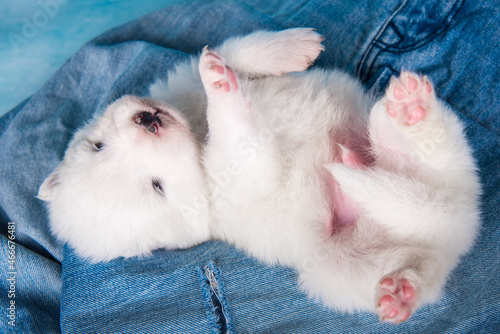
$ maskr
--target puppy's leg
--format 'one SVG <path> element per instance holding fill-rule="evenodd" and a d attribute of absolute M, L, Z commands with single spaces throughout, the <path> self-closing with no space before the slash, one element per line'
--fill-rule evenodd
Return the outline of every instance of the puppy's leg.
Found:
<path fill-rule="evenodd" d="M 257 31 L 246 36 L 230 38 L 220 46 L 216 48 L 234 72 L 251 77 L 259 77 L 271 75 L 282 75 L 289 72 L 300 71 L 307 69 L 324 49 L 321 43 L 324 39 L 311 28 L 296 28 L 275 32 Z M 206 97 L 198 68 L 199 61 L 198 57 L 193 57 L 188 61 L 178 64 L 173 72 L 168 73 L 168 81 L 164 79 L 157 80 L 150 88 L 150 97 L 171 104 L 184 112 L 191 126 L 192 130 L 199 138 L 203 138 L 207 132 L 207 128 L 205 115 Z"/>
<path fill-rule="evenodd" d="M 437 300 L 440 296 L 440 292 L 450 267 L 439 251 L 416 247 L 402 245 L 394 243 L 390 247 L 391 240 L 382 240 L 373 232 L 364 234 L 363 238 L 355 240 L 344 237 L 336 239 L 334 244 L 319 244 L 312 255 L 299 268 L 301 285 L 313 298 L 319 298 L 326 304 L 345 311 L 353 311 L 357 309 L 369 309 L 375 311 L 382 320 L 390 322 L 401 322 L 406 320 L 417 308 L 426 303 Z"/>
<path fill-rule="evenodd" d="M 399 78 L 392 78 L 385 95 L 373 108 L 370 117 L 370 134 L 378 165 L 391 169 L 413 173 L 427 172 L 430 167 L 435 172 L 456 177 L 455 172 L 471 172 L 475 169 L 473 160 L 469 149 L 464 137 L 461 124 L 453 113 L 437 99 L 432 85 L 426 76 L 419 76 L 413 73 L 403 72 Z"/>
<path fill-rule="evenodd" d="M 426 142 L 434 135 L 439 142 L 445 134 L 444 124 L 440 119 L 441 110 L 438 105 L 432 86 L 426 77 L 421 77 L 408 72 L 403 72 L 399 78 L 392 78 L 389 86 L 386 91 L 386 95 L 375 105 L 370 116 L 370 134 L 378 165 L 399 171 L 418 172 L 419 166 L 425 160 L 433 164 L 431 157 L 422 153 L 418 148 L 425 147 Z"/>
<path fill-rule="evenodd" d="M 409 237 L 426 239 L 441 234 L 440 241 L 446 240 L 453 229 L 455 237 L 469 245 L 478 223 L 478 201 L 479 187 L 472 156 L 463 134 L 461 125 L 456 116 L 437 100 L 432 86 L 427 78 L 404 72 L 399 79 L 392 79 L 386 94 L 374 107 L 370 116 L 370 132 L 375 159 L 375 167 L 366 169 L 353 168 L 340 164 L 327 166 L 344 192 L 362 207 L 375 221 L 390 228 L 390 233 L 400 238 Z"/>
<path fill-rule="evenodd" d="M 382 320 L 390 322 L 401 322 L 407 320 L 414 312 L 417 308 L 426 303 L 435 301 L 440 297 L 441 291 L 450 268 L 450 263 L 440 251 L 417 247 L 397 246 L 397 247 L 389 249 L 382 255 L 385 259 L 385 264 L 381 265 L 385 268 L 382 278 L 379 281 L 375 288 L 375 308 Z"/>
<path fill-rule="evenodd" d="M 413 255 L 420 253 L 419 259 L 414 266 L 410 261 L 400 270 L 395 271 L 382 278 L 378 287 L 378 307 L 380 315 L 390 321 L 405 321 L 416 299 L 422 302 L 436 299 L 449 271 L 456 265 L 459 256 L 471 247 L 479 224 L 478 203 L 479 186 L 471 153 L 464 136 L 461 124 L 453 113 L 443 104 L 437 100 L 433 87 L 427 78 L 411 73 L 405 72 L 397 79 L 392 79 L 385 96 L 372 110 L 370 129 L 378 166 L 397 174 L 396 179 L 401 186 L 392 183 L 392 200 L 387 202 L 395 207 L 400 206 L 408 210 L 406 219 L 402 212 L 391 219 L 387 217 L 381 218 L 379 222 L 389 228 L 389 232 L 409 240 L 417 240 L 435 250 L 416 250 Z M 396 222 L 398 215 L 400 221 Z"/>
<path fill-rule="evenodd" d="M 272 157 L 274 153 L 272 141 L 272 132 L 267 128 L 258 111 L 249 98 L 242 91 L 239 81 L 235 73 L 225 62 L 223 56 L 214 51 L 205 48 L 200 58 L 199 69 L 201 77 L 207 96 L 207 117 L 209 129 L 208 141 L 205 148 L 204 162 L 211 181 L 217 181 L 216 195 L 220 193 L 228 194 L 233 189 L 241 189 L 236 185 L 243 183 L 247 184 L 244 188 L 248 190 L 246 196 L 251 197 L 253 193 L 262 193 L 273 187 L 275 180 L 275 165 L 277 160 Z"/>
<path fill-rule="evenodd" d="M 341 188 L 359 207 L 364 219 L 379 225 L 394 245 L 419 245 L 402 256 L 400 251 L 388 251 L 386 258 L 391 264 L 386 266 L 388 273 L 382 277 L 376 289 L 376 306 L 381 317 L 394 322 L 406 320 L 414 308 L 423 303 L 435 300 L 449 272 L 456 264 L 460 256 L 470 248 L 474 239 L 479 221 L 478 206 L 479 187 L 473 160 L 458 120 L 445 106 L 437 100 L 432 86 L 426 78 L 410 73 L 403 73 L 400 78 L 392 80 L 385 95 L 374 107 L 370 116 L 370 132 L 375 159 L 374 167 L 364 169 L 356 168 L 347 164 L 334 164 L 327 166 Z"/>
<path fill-rule="evenodd" d="M 310 66 L 324 49 L 321 42 L 325 39 L 311 28 L 295 28 L 276 32 L 258 31 L 243 37 L 234 37 L 229 39 L 216 49 L 220 54 L 224 56 L 226 62 L 232 69 L 238 73 L 253 77 L 257 77 L 271 75 L 281 75 L 291 72 L 303 71 Z"/>

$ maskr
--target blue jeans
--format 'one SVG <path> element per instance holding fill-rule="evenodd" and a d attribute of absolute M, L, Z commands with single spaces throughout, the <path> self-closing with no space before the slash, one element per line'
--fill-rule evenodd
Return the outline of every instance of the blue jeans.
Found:
<path fill-rule="evenodd" d="M 110 31 L 87 44 L 68 61 L 37 93 L 0 119 L 0 217 L 2 252 L 0 259 L 2 278 L 0 285 L 0 332 L 45 333 L 59 332 L 202 333 L 288 333 L 465 332 L 484 333 L 497 332 L 500 327 L 500 227 L 499 223 L 500 185 L 500 69 L 500 14 L 497 3 L 490 1 L 385 0 L 337 1 L 247 1 L 242 2 L 208 1 L 167 8 Z M 91 264 L 80 259 L 50 235 L 44 204 L 35 198 L 40 184 L 59 162 L 74 131 L 111 101 L 124 94 L 146 95 L 150 83 L 166 74 L 176 63 L 201 50 L 205 44 L 215 45 L 232 35 L 248 33 L 257 29 L 281 29 L 301 26 L 315 27 L 325 38 L 325 50 L 314 66 L 343 69 L 362 80 L 366 88 L 381 95 L 391 76 L 405 69 L 427 74 L 434 83 L 438 96 L 450 105 L 465 125 L 465 131 L 478 163 L 483 189 L 482 228 L 476 245 L 452 274 L 439 303 L 422 307 L 406 322 L 398 326 L 380 323 L 375 315 L 367 313 L 344 314 L 324 309 L 321 304 L 306 297 L 297 286 L 297 273 L 290 268 L 265 266 L 223 242 L 208 242 L 188 250 L 170 251 L 159 250 L 147 258 L 117 259 L 107 263 Z"/>

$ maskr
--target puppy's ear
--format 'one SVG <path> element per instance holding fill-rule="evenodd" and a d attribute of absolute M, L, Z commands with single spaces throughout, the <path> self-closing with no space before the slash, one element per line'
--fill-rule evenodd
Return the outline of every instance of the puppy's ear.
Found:
<path fill-rule="evenodd" d="M 58 183 L 59 175 L 59 170 L 58 168 L 48 176 L 45 180 L 40 187 L 38 194 L 36 197 L 41 200 L 46 201 L 51 201 L 52 199 L 53 190 Z"/>

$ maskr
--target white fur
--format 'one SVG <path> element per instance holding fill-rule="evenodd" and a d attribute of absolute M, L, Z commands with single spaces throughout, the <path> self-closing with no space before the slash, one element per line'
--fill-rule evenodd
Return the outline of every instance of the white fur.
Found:
<path fill-rule="evenodd" d="M 339 71 L 315 70 L 278 76 L 286 73 L 304 71 L 322 50 L 322 38 L 311 29 L 291 29 L 279 32 L 257 32 L 246 37 L 230 39 L 217 49 L 221 55 L 205 50 L 201 57 L 180 65 L 168 76 L 168 82 L 159 81 L 150 88 L 153 99 L 167 102 L 182 111 L 191 125 L 193 136 L 182 126 L 175 126 L 171 135 L 159 141 L 126 119 L 152 101 L 126 97 L 110 107 L 103 117 L 77 133 L 61 165 L 40 189 L 40 197 L 50 201 L 52 231 L 83 255 L 97 260 L 145 253 L 157 247 L 187 247 L 208 238 L 208 213 L 198 208 L 189 220 L 180 208 L 205 200 L 205 180 L 210 194 L 210 236 L 227 241 L 270 264 L 278 263 L 293 266 L 298 270 L 303 289 L 329 306 L 344 311 L 375 310 L 383 317 L 388 315 L 379 305 L 384 292 L 382 282 L 386 278 L 412 283 L 417 295 L 406 305 L 412 313 L 417 306 L 437 299 L 449 273 L 455 267 L 460 256 L 470 249 L 479 225 L 478 202 L 479 188 L 475 165 L 458 120 L 444 105 L 431 96 L 428 116 L 412 128 L 387 115 L 387 105 L 395 99 L 392 91 L 377 102 L 365 92 L 358 81 Z M 150 188 L 151 177 L 161 177 L 172 192 L 165 201 Z M 110 148 L 107 156 L 89 150 L 88 140 L 102 140 Z M 343 214 L 350 222 L 338 225 L 342 205 L 353 211 Z M 202 158 L 193 138 L 206 139 Z M 351 152 L 365 163 L 349 162 Z M 229 66 L 220 74 L 213 66 Z M 231 67 L 238 77 L 231 81 Z M 128 117 L 117 117 L 118 109 Z M 199 158 L 203 163 L 205 171 L 200 169 Z"/>
<path fill-rule="evenodd" d="M 479 186 L 475 165 L 458 120 L 433 94 L 421 95 L 429 114 L 420 123 L 410 126 L 388 115 L 387 108 L 396 94 L 389 87 L 387 96 L 375 103 L 356 80 L 338 71 L 313 70 L 280 77 L 275 74 L 304 70 L 303 66 L 292 66 L 282 59 L 298 60 L 296 53 L 313 54 L 312 50 L 321 49 L 320 40 L 298 34 L 286 31 L 275 33 L 270 44 L 264 35 L 261 40 L 251 38 L 252 51 L 258 48 L 260 52 L 247 52 L 244 38 L 237 43 L 231 40 L 220 48 L 220 62 L 206 50 L 201 57 L 199 68 L 208 98 L 207 116 L 209 132 L 204 154 L 204 163 L 212 196 L 213 236 L 230 242 L 268 263 L 292 265 L 299 270 L 302 287 L 312 296 L 339 310 L 351 311 L 363 309 L 374 310 L 389 321 L 407 320 L 403 313 L 437 299 L 449 273 L 456 265 L 460 256 L 471 248 L 479 223 L 478 202 Z M 401 305 L 400 316 L 391 317 L 381 308 L 382 280 L 387 277 L 412 284 L 416 295 Z M 332 233 L 325 230 L 335 213 L 335 206 L 345 203 L 355 211 L 356 221 Z M 367 159 L 366 166 L 350 166 L 342 160 L 342 152 L 346 147 Z M 239 78 L 233 84 L 228 73 L 233 68 Z M 353 203 L 332 198 L 337 193 L 349 198 Z M 213 69 L 224 64 L 229 66 L 223 74 Z M 336 193 L 331 188 L 335 182 L 341 189 Z M 402 74 L 416 79 L 415 74 Z M 229 91 L 223 87 L 229 81 Z"/>
<path fill-rule="evenodd" d="M 209 232 L 206 182 L 199 159 L 199 147 L 182 116 L 171 106 L 145 99 L 125 95 L 107 108 L 103 115 L 97 118 L 76 133 L 67 150 L 64 160 L 42 185 L 38 197 L 48 202 L 51 229 L 57 237 L 66 242 L 76 250 L 77 254 L 95 261 L 108 260 L 121 256 L 127 257 L 146 254 L 157 248 L 182 248 L 189 247 L 206 240 Z M 161 109 L 169 113 L 172 118 L 165 118 L 162 128 L 155 135 L 134 122 L 134 116 L 141 111 L 153 111 Z M 156 191 L 152 183 L 154 179 L 162 183 L 163 192 Z M 96 143 L 102 143 L 102 149 L 98 151 L 92 146 Z"/>

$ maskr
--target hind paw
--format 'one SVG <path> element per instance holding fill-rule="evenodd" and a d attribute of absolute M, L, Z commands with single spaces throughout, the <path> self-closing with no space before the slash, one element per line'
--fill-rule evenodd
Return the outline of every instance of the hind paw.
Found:
<path fill-rule="evenodd" d="M 410 126 L 418 123 L 424 119 L 428 114 L 431 108 L 432 103 L 435 99 L 433 88 L 426 76 L 422 77 L 412 73 L 407 72 L 403 72 L 399 78 L 392 78 L 386 94 L 388 101 L 386 104 L 388 115 L 395 119 L 399 119 L 402 123 Z"/>
<path fill-rule="evenodd" d="M 205 47 L 200 58 L 199 69 L 203 84 L 207 93 L 226 93 L 238 91 L 238 84 L 236 76 L 232 69 L 226 65 L 222 56 L 216 52 Z"/>
<path fill-rule="evenodd" d="M 377 309 L 380 316 L 383 321 L 394 322 L 398 323 L 407 320 L 413 312 L 416 295 L 416 288 L 409 280 L 396 274 L 385 276 L 379 283 L 377 287 Z"/>

